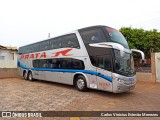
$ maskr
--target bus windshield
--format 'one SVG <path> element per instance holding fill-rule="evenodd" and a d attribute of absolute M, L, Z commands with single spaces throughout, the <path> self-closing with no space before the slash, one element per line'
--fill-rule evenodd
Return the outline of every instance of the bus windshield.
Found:
<path fill-rule="evenodd" d="M 120 51 L 118 50 L 114 50 L 115 56 L 115 69 L 117 73 L 123 75 L 127 76 L 131 76 L 135 75 L 134 66 L 133 58 L 131 54 L 127 53 L 124 54 L 126 55 L 122 58 L 120 55 Z"/>
<path fill-rule="evenodd" d="M 125 38 L 124 37 L 119 31 L 112 28 L 106 27 L 108 28 L 106 28 L 111 40 L 111 42 L 114 42 L 122 44 L 125 48 L 129 49 L 128 44 Z"/>

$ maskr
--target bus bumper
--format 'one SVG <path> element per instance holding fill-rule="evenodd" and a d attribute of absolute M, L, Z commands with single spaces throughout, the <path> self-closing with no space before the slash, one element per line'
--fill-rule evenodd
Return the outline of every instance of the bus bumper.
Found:
<path fill-rule="evenodd" d="M 120 93 L 129 91 L 134 89 L 136 84 L 136 80 L 130 81 L 131 80 L 126 80 L 118 79 L 119 78 L 115 79 L 114 79 L 113 83 L 114 81 L 113 86 L 113 93 Z"/>

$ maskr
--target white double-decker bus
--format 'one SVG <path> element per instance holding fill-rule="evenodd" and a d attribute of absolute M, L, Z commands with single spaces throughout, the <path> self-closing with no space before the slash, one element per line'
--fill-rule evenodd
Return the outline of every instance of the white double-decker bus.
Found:
<path fill-rule="evenodd" d="M 123 36 L 120 32 L 110 27 L 104 26 L 93 26 L 91 27 L 83 28 L 61 36 L 59 36 L 42 41 L 24 46 L 19 48 L 18 53 L 19 53 L 18 58 L 18 71 L 19 75 L 25 77 L 23 78 L 27 80 L 31 80 L 35 79 L 49 81 L 66 84 L 73 85 L 80 91 L 85 91 L 89 88 L 112 92 L 116 93 L 125 92 L 131 90 L 135 87 L 136 82 L 132 52 L 129 48 L 127 42 Z"/>

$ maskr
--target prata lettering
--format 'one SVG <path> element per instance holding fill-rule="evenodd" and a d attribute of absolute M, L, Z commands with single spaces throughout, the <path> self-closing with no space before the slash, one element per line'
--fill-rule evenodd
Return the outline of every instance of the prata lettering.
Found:
<path fill-rule="evenodd" d="M 21 55 L 20 60 L 32 59 L 39 58 L 46 58 L 46 52 L 41 52 L 43 53 L 37 53 L 27 54 Z"/>

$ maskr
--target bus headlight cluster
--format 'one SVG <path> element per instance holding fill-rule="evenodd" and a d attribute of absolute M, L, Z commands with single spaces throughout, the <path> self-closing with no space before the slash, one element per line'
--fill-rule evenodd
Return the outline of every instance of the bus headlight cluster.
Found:
<path fill-rule="evenodd" d="M 118 79 L 117 81 L 122 83 L 123 82 L 125 81 L 122 79 Z"/>
<path fill-rule="evenodd" d="M 117 79 L 118 82 L 122 82 L 122 80 L 121 79 Z"/>
<path fill-rule="evenodd" d="M 118 82 L 123 82 L 123 80 L 119 78 L 113 78 Z"/>

